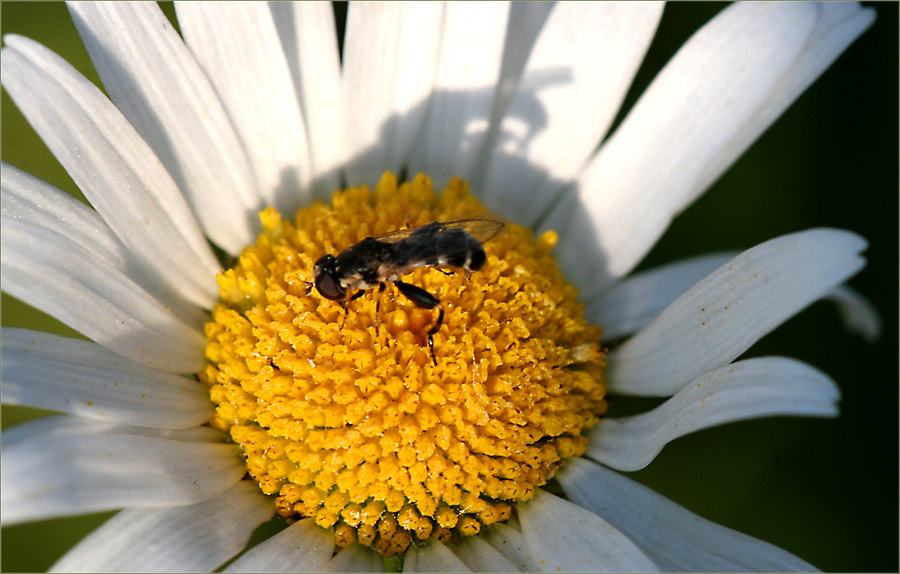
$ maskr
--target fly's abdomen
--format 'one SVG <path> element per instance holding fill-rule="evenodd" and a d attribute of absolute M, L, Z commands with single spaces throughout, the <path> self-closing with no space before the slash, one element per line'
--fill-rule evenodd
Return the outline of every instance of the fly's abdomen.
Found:
<path fill-rule="evenodd" d="M 441 265 L 447 265 L 473 271 L 478 270 L 483 266 L 486 260 L 485 252 L 480 242 L 463 230 L 454 229 L 447 231 L 443 237 L 437 242 L 438 256 Z"/>
<path fill-rule="evenodd" d="M 419 238 L 414 236 L 403 242 L 396 244 L 397 248 L 396 252 L 398 267 L 410 270 L 421 266 L 438 267 L 446 266 L 472 270 L 478 270 L 484 265 L 486 257 L 483 248 L 479 242 L 463 230 L 453 229 L 445 230 L 438 234 L 434 234 L 427 238 Z"/>

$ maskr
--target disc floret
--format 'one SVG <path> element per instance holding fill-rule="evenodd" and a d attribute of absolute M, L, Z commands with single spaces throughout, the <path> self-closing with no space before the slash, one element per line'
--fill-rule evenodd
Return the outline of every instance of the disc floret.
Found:
<path fill-rule="evenodd" d="M 236 265 L 218 277 L 222 299 L 206 327 L 208 367 L 200 374 L 217 409 L 211 425 L 226 431 L 243 449 L 249 473 L 265 494 L 274 495 L 277 513 L 290 520 L 312 516 L 322 528 L 331 528 L 341 547 L 357 541 L 388 556 L 404 551 L 413 541 L 434 538 L 446 542 L 510 517 L 516 503 L 526 501 L 555 474 L 564 459 L 585 452 L 585 433 L 605 410 L 604 356 L 599 347 L 600 329 L 584 321 L 576 290 L 564 281 L 550 253 L 557 236 L 549 231 L 532 241 L 529 230 L 509 223 L 500 235 L 485 243 L 487 264 L 471 276 L 421 267 L 403 278 L 439 298 L 446 312 L 443 325 L 434 335 L 435 365 L 424 342 L 434 319 L 432 311 L 419 308 L 389 287 L 381 297 L 376 331 L 377 288 L 350 303 L 348 310 L 308 289 L 314 264 L 325 253 L 337 253 L 364 238 L 409 226 L 487 215 L 464 181 L 455 178 L 438 197 L 423 174 L 401 185 L 388 172 L 372 192 L 363 186 L 335 192 L 330 204 L 318 203 L 297 212 L 294 222 L 285 221 L 273 208 L 260 213 L 263 229 L 255 244 L 244 249 Z"/>

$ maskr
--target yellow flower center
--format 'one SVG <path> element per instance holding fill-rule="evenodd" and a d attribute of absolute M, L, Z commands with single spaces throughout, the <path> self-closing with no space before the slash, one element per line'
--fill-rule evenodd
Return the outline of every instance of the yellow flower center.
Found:
<path fill-rule="evenodd" d="M 357 541 L 389 557 L 405 550 L 413 540 L 434 537 L 442 541 L 479 532 L 484 526 L 510 518 L 515 503 L 527 500 L 556 473 L 563 459 L 585 452 L 585 433 L 606 409 L 600 327 L 587 324 L 575 288 L 565 282 L 550 254 L 557 234 L 548 231 L 532 242 L 530 230 L 511 224 L 483 245 L 488 256 L 484 267 L 470 275 L 422 266 L 404 275 L 403 281 L 426 290 L 440 301 L 446 317 L 434 337 L 435 365 L 425 340 L 437 317 L 437 309 L 421 309 L 390 284 L 382 295 L 375 287 L 344 306 L 309 288 L 315 262 L 326 253 L 335 255 L 367 237 L 432 222 L 489 216 L 462 180 L 454 180 L 440 196 L 432 192 L 430 179 L 422 175 L 398 187 L 395 176 L 387 172 L 372 193 L 365 187 L 336 191 L 329 206 L 320 202 L 298 212 L 292 225 L 271 208 L 260 213 L 263 229 L 255 244 L 244 249 L 236 266 L 217 277 L 222 298 L 206 327 L 208 365 L 201 375 L 217 408 L 212 426 L 226 431 L 243 449 L 249 472 L 266 494 L 275 495 L 278 514 L 291 521 L 310 516 L 323 528 L 332 528 L 339 547 Z M 379 326 L 376 332 L 376 306 L 380 298 Z"/>

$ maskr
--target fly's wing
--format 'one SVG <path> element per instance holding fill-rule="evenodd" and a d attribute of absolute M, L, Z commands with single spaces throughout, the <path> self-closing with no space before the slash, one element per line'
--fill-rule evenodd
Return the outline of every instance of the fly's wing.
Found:
<path fill-rule="evenodd" d="M 374 236 L 371 238 L 382 243 L 396 243 L 409 238 L 414 235 L 418 237 L 426 237 L 440 230 L 436 221 L 425 225 L 414 227 L 401 229 Z"/>
<path fill-rule="evenodd" d="M 479 242 L 483 243 L 491 239 L 500 233 L 504 227 L 504 223 L 497 220 L 486 218 L 473 218 L 440 223 L 442 229 L 461 229 L 468 233 Z"/>
<path fill-rule="evenodd" d="M 377 241 L 384 243 L 395 243 L 413 237 L 423 242 L 427 242 L 443 231 L 449 229 L 460 229 L 465 231 L 477 240 L 482 243 L 494 237 L 501 232 L 505 224 L 494 219 L 484 218 L 473 218 L 444 222 L 433 222 L 420 226 L 398 230 L 372 237 Z"/>

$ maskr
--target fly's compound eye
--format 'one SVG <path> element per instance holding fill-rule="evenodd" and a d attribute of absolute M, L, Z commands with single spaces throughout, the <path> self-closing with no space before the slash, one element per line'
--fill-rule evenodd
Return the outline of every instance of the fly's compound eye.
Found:
<path fill-rule="evenodd" d="M 315 286 L 318 292 L 324 297 L 330 300 L 343 300 L 345 294 L 344 290 L 340 285 L 337 279 L 337 274 L 334 263 L 334 257 L 331 255 L 325 255 L 317 261 L 314 268 Z"/>

